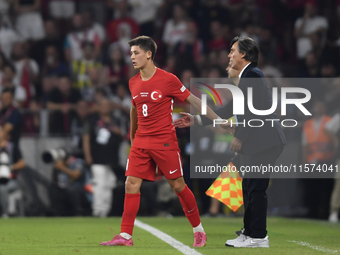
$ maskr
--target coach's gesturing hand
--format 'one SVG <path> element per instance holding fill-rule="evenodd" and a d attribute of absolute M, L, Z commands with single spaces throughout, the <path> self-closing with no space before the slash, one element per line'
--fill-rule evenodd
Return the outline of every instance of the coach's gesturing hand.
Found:
<path fill-rule="evenodd" d="M 236 152 L 240 152 L 242 145 L 242 143 L 238 138 L 234 137 L 231 144 L 230 149 L 232 151 Z"/>

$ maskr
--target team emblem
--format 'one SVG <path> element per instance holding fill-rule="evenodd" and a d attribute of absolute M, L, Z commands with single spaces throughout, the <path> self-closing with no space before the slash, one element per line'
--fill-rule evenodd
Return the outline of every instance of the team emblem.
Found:
<path fill-rule="evenodd" d="M 157 90 L 156 90 L 152 92 L 151 95 L 151 99 L 155 101 L 157 101 L 161 100 L 162 96 L 162 95 L 161 91 Z"/>

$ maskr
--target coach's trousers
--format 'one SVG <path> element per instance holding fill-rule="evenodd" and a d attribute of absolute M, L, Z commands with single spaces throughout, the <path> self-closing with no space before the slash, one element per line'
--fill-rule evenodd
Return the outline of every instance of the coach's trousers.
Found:
<path fill-rule="evenodd" d="M 93 191 L 93 195 L 92 212 L 93 216 L 105 217 L 109 214 L 112 204 L 113 190 L 116 186 L 117 179 L 112 169 L 108 165 L 93 164 L 91 167 L 92 177 Z"/>
<path fill-rule="evenodd" d="M 249 236 L 253 238 L 264 238 L 267 234 L 266 226 L 267 208 L 268 206 L 266 190 L 267 190 L 269 182 L 269 174 L 265 176 L 258 174 L 250 174 L 246 173 L 244 177 L 242 182 L 244 205 L 245 212 L 244 217 L 244 223 L 245 235 Z M 281 146 L 276 146 L 262 152 L 252 155 L 246 155 L 244 164 L 247 166 L 254 166 L 267 165 L 269 164 L 273 166 L 280 155 L 283 149 L 283 145 L 279 145 Z"/>

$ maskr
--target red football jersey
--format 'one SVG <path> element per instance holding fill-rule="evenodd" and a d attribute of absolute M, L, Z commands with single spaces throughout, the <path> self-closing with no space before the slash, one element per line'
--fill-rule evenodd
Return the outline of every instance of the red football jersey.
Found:
<path fill-rule="evenodd" d="M 178 145 L 175 128 L 172 123 L 173 103 L 173 98 L 177 98 L 181 101 L 184 101 L 190 94 L 189 90 L 184 86 L 176 76 L 161 69 L 158 68 L 152 78 L 146 81 L 142 80 L 139 73 L 130 79 L 129 84 L 131 95 L 132 104 L 135 105 L 137 110 L 138 126 L 133 143 L 133 147 L 148 149 L 169 150 L 174 150 L 178 149 Z"/>

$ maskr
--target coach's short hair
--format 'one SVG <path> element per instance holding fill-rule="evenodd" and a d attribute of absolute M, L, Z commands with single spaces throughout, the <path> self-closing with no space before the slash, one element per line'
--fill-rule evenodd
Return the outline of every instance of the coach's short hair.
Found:
<path fill-rule="evenodd" d="M 152 59 L 153 61 L 157 50 L 157 46 L 153 39 L 147 36 L 144 36 L 144 35 L 135 38 L 128 42 L 130 47 L 134 46 L 138 46 L 146 52 L 149 51 L 151 51 L 152 55 Z"/>
<path fill-rule="evenodd" d="M 257 65 L 260 51 L 259 48 L 258 44 L 251 38 L 247 37 L 241 37 L 238 36 L 234 37 L 231 43 L 231 47 L 234 43 L 238 42 L 238 49 L 240 53 L 245 53 L 245 55 L 244 59 L 249 61 L 254 64 Z"/>

